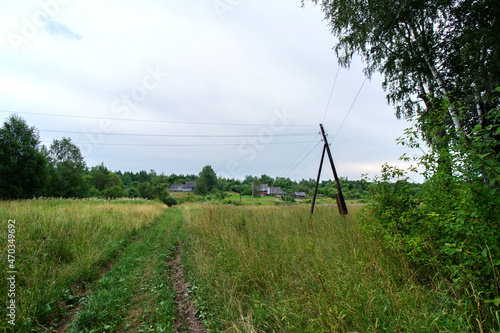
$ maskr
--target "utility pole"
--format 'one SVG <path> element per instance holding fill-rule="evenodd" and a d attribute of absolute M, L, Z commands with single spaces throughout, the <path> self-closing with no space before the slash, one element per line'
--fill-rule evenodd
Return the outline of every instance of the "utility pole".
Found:
<path fill-rule="evenodd" d="M 336 170 L 334 165 L 333 160 L 329 146 L 325 132 L 322 124 L 320 124 L 321 133 L 323 137 L 324 145 L 322 156 L 318 173 L 316 185 L 313 199 L 311 207 L 310 216 L 312 216 L 314 209 L 315 200 L 316 198 L 319 181 L 325 154 L 325 150 L 327 152 L 330 163 L 333 173 L 337 188 L 336 198 L 338 209 L 340 214 L 345 217 L 348 213 L 347 207 L 343 196 L 340 184 Z"/>

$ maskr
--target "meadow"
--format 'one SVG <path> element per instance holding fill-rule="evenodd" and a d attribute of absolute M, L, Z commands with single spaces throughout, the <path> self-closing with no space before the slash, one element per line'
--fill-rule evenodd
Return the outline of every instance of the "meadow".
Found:
<path fill-rule="evenodd" d="M 70 308 L 85 299 L 95 279 L 105 272 L 114 260 L 127 246 L 140 230 L 148 227 L 163 215 L 166 206 L 159 203 L 142 200 L 123 200 L 119 201 L 97 200 L 80 200 L 42 199 L 10 202 L 0 202 L 0 245 L 0 267 L 4 275 L 9 271 L 17 271 L 15 296 L 16 308 L 15 327 L 7 323 L 6 306 L 2 306 L 1 311 L 0 331 L 9 331 L 21 332 L 33 329 L 37 331 L 50 330 L 56 326 L 59 318 L 64 317 Z M 8 220 L 15 220 L 15 267 L 8 267 L 7 250 Z M 7 304 L 7 284 L 3 282 L 0 292 L 1 305 Z"/>
<path fill-rule="evenodd" d="M 198 307 L 197 315 L 210 332 L 472 332 L 475 320 L 464 310 L 468 307 L 444 279 L 420 280 L 417 269 L 411 266 L 402 254 L 386 248 L 364 231 L 359 216 L 362 205 L 349 205 L 350 212 L 344 220 L 333 205 L 318 206 L 309 220 L 309 204 L 239 206 L 204 203 L 187 203 L 172 209 L 158 202 L 143 200 L 74 200 L 43 199 L 0 203 L 1 228 L 8 231 L 8 221 L 15 219 L 16 312 L 15 329 L 5 320 L 0 321 L 0 332 L 173 332 L 178 312 L 172 280 L 172 259 L 181 250 L 183 267 L 189 286 L 188 293 Z M 2 272 L 8 272 L 7 247 L 3 246 L 0 255 Z M 2 284 L 0 299 L 2 304 L 8 304 L 6 284 Z M 1 232 L 0 241 L 8 245 L 8 232 Z M 3 319 L 8 314 L 7 306 L 1 308 Z M 273 202 L 266 197 L 262 202 Z"/>
<path fill-rule="evenodd" d="M 184 264 L 198 302 L 200 314 L 209 329 L 216 332 L 467 332 L 471 326 L 470 319 L 462 316 L 463 307 L 443 281 L 418 281 L 414 270 L 400 254 L 389 251 L 365 234 L 357 221 L 358 208 L 350 207 L 351 212 L 345 220 L 338 215 L 336 207 L 318 207 L 310 222 L 307 206 L 267 207 L 236 207 L 200 205 L 184 207 Z"/>

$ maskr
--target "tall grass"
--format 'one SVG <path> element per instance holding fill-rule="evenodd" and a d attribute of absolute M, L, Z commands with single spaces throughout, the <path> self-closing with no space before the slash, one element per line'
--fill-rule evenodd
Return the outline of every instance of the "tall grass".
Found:
<path fill-rule="evenodd" d="M 184 207 L 185 236 L 183 261 L 191 283 L 195 286 L 202 316 L 213 331 L 258 332 L 447 332 L 468 331 L 467 318 L 461 318 L 462 306 L 447 293 L 447 286 L 437 283 L 432 286 L 423 285 L 414 279 L 414 273 L 402 256 L 386 250 L 377 242 L 365 236 L 356 220 L 356 208 L 350 207 L 350 215 L 344 220 L 338 214 L 335 207 L 317 207 L 310 225 L 307 207 L 296 206 L 280 207 L 236 207 L 199 205 Z"/>
<path fill-rule="evenodd" d="M 140 229 L 151 224 L 156 216 L 160 216 L 166 207 L 162 204 L 153 202 L 139 201 L 73 200 L 44 199 L 12 202 L 0 202 L 0 265 L 2 272 L 9 271 L 7 264 L 7 221 L 16 219 L 16 268 L 17 273 L 16 290 L 16 325 L 14 331 L 19 332 L 23 331 L 49 329 L 48 325 L 55 318 L 64 314 L 66 308 L 63 303 L 69 303 L 88 288 L 87 284 L 105 270 L 105 266 L 126 246 L 130 238 Z M 4 319 L 6 316 L 7 293 L 6 283 L 2 283 L 0 293 L 2 308 L 0 312 Z M 0 330 L 5 331 L 13 328 L 3 319 L 0 323 Z"/>

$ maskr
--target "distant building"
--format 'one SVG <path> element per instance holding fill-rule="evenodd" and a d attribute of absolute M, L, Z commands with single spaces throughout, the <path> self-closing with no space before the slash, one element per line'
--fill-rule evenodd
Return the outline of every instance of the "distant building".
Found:
<path fill-rule="evenodd" d="M 267 195 L 269 188 L 267 184 L 261 184 L 261 187 L 259 193 L 260 191 L 260 195 L 265 196 Z"/>
<path fill-rule="evenodd" d="M 197 186 L 195 181 L 188 181 L 184 186 L 182 190 L 184 192 L 194 192 L 194 190 L 196 187 Z"/>
<path fill-rule="evenodd" d="M 194 190 L 196 187 L 196 182 L 194 181 L 190 181 L 185 184 L 173 184 L 169 187 L 168 191 L 175 192 L 194 192 Z"/>
<path fill-rule="evenodd" d="M 305 192 L 295 192 L 294 194 L 294 198 L 299 199 L 305 199 L 306 197 L 306 196 Z"/>
<path fill-rule="evenodd" d="M 262 184 L 260 190 L 260 194 L 263 196 L 277 196 L 286 195 L 286 193 L 279 187 L 270 187 L 266 184 Z"/>

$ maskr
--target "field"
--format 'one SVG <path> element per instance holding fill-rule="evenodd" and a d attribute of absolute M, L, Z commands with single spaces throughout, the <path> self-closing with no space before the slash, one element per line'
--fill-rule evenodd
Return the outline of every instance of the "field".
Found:
<path fill-rule="evenodd" d="M 8 230 L 8 220 L 15 220 L 16 317 L 14 330 L 5 319 L 0 322 L 0 331 L 25 332 L 35 331 L 60 332 L 165 332 L 182 331 L 175 296 L 173 261 L 181 243 L 182 266 L 189 284 L 188 294 L 198 307 L 198 316 L 210 332 L 446 332 L 469 331 L 473 319 L 462 316 L 463 304 L 456 300 L 445 283 L 437 281 L 418 281 L 413 270 L 402 256 L 384 249 L 377 241 L 366 236 L 357 217 L 361 205 L 351 205 L 349 214 L 345 220 L 339 216 L 335 206 L 318 206 L 311 221 L 308 205 L 275 205 L 243 206 L 204 204 L 185 204 L 177 208 L 169 208 L 156 202 L 138 200 L 46 200 L 0 202 L 1 229 Z M 7 283 L 1 288 L 2 316 L 7 319 Z M 8 272 L 7 247 L 3 246 L 0 255 L 2 272 Z M 8 232 L 1 232 L 0 242 L 8 244 Z"/>
<path fill-rule="evenodd" d="M 16 308 L 15 332 L 48 330 L 55 330 L 69 313 L 80 304 L 86 301 L 94 287 L 94 282 L 109 269 L 112 264 L 142 230 L 150 228 L 162 220 L 165 209 L 165 205 L 152 202 L 131 200 L 121 201 L 89 200 L 35 200 L 16 202 L 0 202 L 0 227 L 6 232 L 8 220 L 15 220 L 15 267 L 7 268 L 7 232 L 0 233 L 1 253 L 1 269 L 5 276 L 8 271 L 17 271 L 15 296 Z M 2 304 L 7 304 L 7 285 L 3 282 L 0 297 Z M 3 319 L 0 323 L 0 332 L 12 326 Z M 2 318 L 6 318 L 6 306 L 1 307 Z"/>
<path fill-rule="evenodd" d="M 184 209 L 185 237 L 185 265 L 200 301 L 200 307 L 209 327 L 214 331 L 269 332 L 443 332 L 467 331 L 468 323 L 460 314 L 461 308 L 444 288 L 429 288 L 413 278 L 414 272 L 398 254 L 387 252 L 376 241 L 366 238 L 356 221 L 356 208 L 350 207 L 352 212 L 344 221 L 338 214 L 335 207 L 319 207 L 310 223 L 307 207 L 300 206 L 286 207 L 235 208 L 224 206 L 191 206 Z"/>

